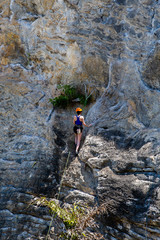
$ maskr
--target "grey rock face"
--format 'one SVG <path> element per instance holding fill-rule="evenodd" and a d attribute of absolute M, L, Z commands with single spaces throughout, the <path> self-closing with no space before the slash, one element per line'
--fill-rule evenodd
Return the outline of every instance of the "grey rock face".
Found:
<path fill-rule="evenodd" d="M 109 113 L 105 113 L 97 122 L 93 130 L 91 129 L 85 140 L 84 144 L 80 151 L 79 158 L 72 163 L 66 173 L 63 184 L 65 189 L 67 190 L 65 200 L 71 202 L 78 201 L 83 202 L 85 198 L 85 201 L 94 206 L 96 202 L 99 206 L 103 205 L 105 209 L 102 214 L 100 221 L 105 227 L 104 233 L 105 239 L 118 239 L 120 235 L 122 239 L 145 239 L 147 235 L 151 239 L 159 239 L 159 220 L 158 216 L 160 211 L 157 192 L 159 191 L 160 173 L 159 161 L 160 161 L 159 149 L 160 139 L 160 132 L 155 129 L 148 129 L 144 128 L 138 130 L 128 129 L 127 120 L 115 120 L 113 126 L 113 121 L 109 118 Z M 121 129 L 121 124 L 127 128 Z M 93 107 L 90 114 L 92 115 Z M 87 196 L 88 193 L 91 197 Z"/>
<path fill-rule="evenodd" d="M 9 0 L 0 2 L 0 45 L 1 64 L 0 69 L 0 119 L 1 123 L 0 138 L 0 195 L 1 227 L 0 234 L 2 239 L 44 239 L 50 220 L 47 212 L 33 208 L 26 210 L 26 206 L 35 194 L 45 194 L 50 197 L 54 196 L 64 169 L 69 152 L 71 152 L 67 170 L 63 179 L 63 187 L 60 194 L 67 202 L 72 203 L 77 200 L 91 205 L 104 204 L 106 210 L 98 220 L 104 228 L 103 233 L 105 239 L 159 239 L 159 191 L 159 171 L 160 167 L 159 146 L 160 109 L 159 54 L 160 1 L 144 0 L 123 0 L 109 1 L 79 0 L 35 1 Z M 71 109 L 54 111 L 48 99 L 58 95 L 57 85 L 69 83 L 85 86 L 93 92 L 93 99 L 97 102 L 84 109 L 84 115 L 91 106 L 86 121 L 95 123 L 92 128 L 84 133 L 85 139 L 78 159 L 74 159 L 73 144 L 72 121 L 75 105 Z"/>

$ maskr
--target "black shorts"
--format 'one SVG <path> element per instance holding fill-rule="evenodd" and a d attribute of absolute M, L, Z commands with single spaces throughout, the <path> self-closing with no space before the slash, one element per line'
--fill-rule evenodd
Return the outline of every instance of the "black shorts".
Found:
<path fill-rule="evenodd" d="M 73 129 L 74 133 L 77 134 L 78 132 L 77 131 L 79 128 L 81 134 L 83 130 L 83 128 L 84 127 L 75 125 Z"/>

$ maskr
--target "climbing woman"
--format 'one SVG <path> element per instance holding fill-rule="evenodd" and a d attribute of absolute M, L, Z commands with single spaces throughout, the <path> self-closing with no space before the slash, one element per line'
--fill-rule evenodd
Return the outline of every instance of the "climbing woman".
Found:
<path fill-rule="evenodd" d="M 85 117 L 81 116 L 82 110 L 81 108 L 76 108 L 77 115 L 73 117 L 75 118 L 73 120 L 74 128 L 73 128 L 75 135 L 75 139 L 76 151 L 76 155 L 78 155 L 78 153 L 80 145 L 81 138 L 83 129 L 83 125 L 87 127 L 89 127 L 92 125 L 90 124 L 91 125 L 86 125 L 85 120 L 84 122 L 84 118 Z"/>

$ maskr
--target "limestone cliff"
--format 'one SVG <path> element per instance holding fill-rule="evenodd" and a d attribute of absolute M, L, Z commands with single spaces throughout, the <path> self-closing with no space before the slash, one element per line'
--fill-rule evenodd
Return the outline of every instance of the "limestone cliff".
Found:
<path fill-rule="evenodd" d="M 101 227 L 100 231 L 105 239 L 160 239 L 160 142 L 160 80 L 159 76 L 160 64 L 160 1 L 152 0 L 69 0 L 1 0 L 0 5 L 0 54 L 1 58 L 0 71 L 0 119 L 1 123 L 0 148 L 0 234 L 1 240 L 44 239 L 50 222 L 50 216 L 46 209 L 32 207 L 27 204 L 37 195 L 45 195 L 51 198 L 57 193 L 63 170 L 69 153 L 70 153 L 68 168 L 64 176 L 60 196 L 63 201 L 70 203 L 77 201 L 82 201 L 92 206 L 105 206 L 105 210 L 97 220 Z M 74 157 L 74 142 L 72 130 L 72 120 L 76 104 L 66 109 L 58 109 L 54 111 L 49 99 L 59 95 L 58 84 L 71 84 L 93 90 L 93 102 L 83 110 L 87 122 L 94 123 L 92 127 L 84 132 L 79 158 Z"/>

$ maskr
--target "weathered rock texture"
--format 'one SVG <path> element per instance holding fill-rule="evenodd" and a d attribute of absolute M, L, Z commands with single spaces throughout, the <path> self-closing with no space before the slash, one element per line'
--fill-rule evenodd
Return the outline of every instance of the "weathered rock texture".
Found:
<path fill-rule="evenodd" d="M 71 203 L 77 200 L 84 201 L 91 205 L 104 204 L 106 210 L 98 220 L 103 228 L 104 239 L 160 239 L 160 158 L 159 154 L 160 134 L 160 80 L 159 76 L 160 62 L 159 58 L 160 52 L 159 42 L 160 38 L 160 2 L 151 0 L 53 0 L 47 1 L 31 0 L 2 0 L 0 4 L 0 53 L 1 57 L 0 74 L 0 101 L 1 107 L 0 118 L 1 122 L 0 147 L 0 195 L 0 236 L 1 240 L 34 239 L 44 239 L 50 219 L 47 212 L 43 209 L 27 208 L 27 204 L 35 194 L 45 194 L 51 198 L 55 195 L 69 152 L 71 152 L 68 168 L 64 176 L 61 197 L 66 201 Z M 86 121 L 95 123 L 91 129 L 85 132 L 85 139 L 78 158 L 73 158 L 72 118 L 76 105 L 71 109 L 53 111 L 48 98 L 58 96 L 57 85 L 68 83 L 77 84 L 82 87 L 86 86 L 91 92 L 94 88 L 93 98 L 95 102 L 88 113 Z"/>

